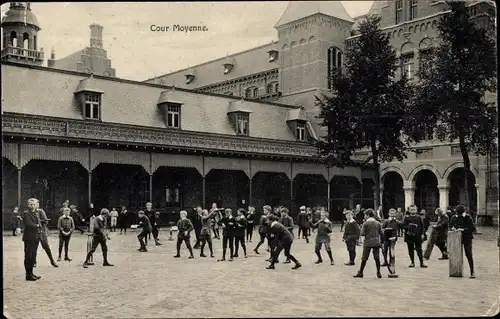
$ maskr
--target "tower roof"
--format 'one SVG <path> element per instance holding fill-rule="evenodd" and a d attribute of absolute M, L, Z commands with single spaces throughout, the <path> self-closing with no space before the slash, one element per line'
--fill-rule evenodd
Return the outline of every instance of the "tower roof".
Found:
<path fill-rule="evenodd" d="M 27 24 L 33 26 L 38 30 L 41 29 L 38 21 L 35 15 L 31 11 L 31 7 L 30 9 L 29 3 L 18 2 L 16 3 L 11 3 L 9 10 L 6 13 L 1 22 L 2 26 L 6 24 L 19 24 L 17 23 Z"/>
<path fill-rule="evenodd" d="M 353 22 L 352 18 L 351 18 L 340 1 L 291 1 L 287 7 L 284 13 L 275 26 L 275 28 L 294 21 L 316 14 L 320 13 L 340 19 L 351 22 Z"/>

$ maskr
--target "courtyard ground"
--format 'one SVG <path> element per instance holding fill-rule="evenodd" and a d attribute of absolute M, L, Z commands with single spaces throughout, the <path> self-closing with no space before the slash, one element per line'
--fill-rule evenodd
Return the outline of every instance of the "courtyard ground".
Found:
<path fill-rule="evenodd" d="M 261 249 L 261 255 L 255 255 L 252 250 L 257 242 L 255 235 L 247 260 L 241 256 L 233 262 L 219 262 L 215 259 L 199 257 L 199 250 L 195 250 L 196 259 L 188 260 L 188 252 L 183 247 L 181 259 L 174 259 L 176 241 L 167 241 L 167 231 L 161 232 L 162 246 L 150 248 L 148 253 L 137 252 L 138 245 L 135 232 L 131 231 L 125 235 L 111 234 L 109 259 L 116 267 L 102 267 L 102 256 L 99 247 L 94 258 L 96 265 L 86 269 L 82 268 L 87 239 L 86 235 L 74 234 L 70 244 L 70 256 L 73 262 L 60 262 L 60 268 L 52 268 L 45 253 L 40 247 L 38 251 L 38 266 L 34 272 L 43 278 L 35 282 L 24 281 L 23 256 L 23 244 L 20 238 L 4 235 L 3 255 L 4 259 L 4 309 L 10 318 L 116 318 L 253 317 L 370 316 L 492 316 L 498 313 L 499 287 L 499 252 L 496 239 L 497 229 L 482 227 L 474 242 L 474 253 L 477 279 L 468 279 L 468 265 L 464 257 L 464 278 L 448 278 L 448 261 L 436 260 L 440 255 L 436 247 L 426 269 L 410 268 L 405 245 L 401 239 L 396 248 L 398 279 L 387 279 L 387 269 L 381 270 L 385 278 L 377 279 L 373 258 L 369 260 L 363 280 L 353 278 L 359 264 L 360 246 L 355 267 L 344 266 L 348 256 L 337 224 L 332 237 L 332 245 L 336 266 L 330 266 L 328 262 L 316 266 L 312 243 L 306 244 L 304 240 L 295 240 L 292 251 L 304 266 L 298 270 L 290 270 L 292 265 L 279 263 L 274 271 L 265 269 L 266 250 Z M 54 256 L 57 257 L 58 240 L 56 233 L 49 238 Z M 221 241 L 214 240 L 216 258 L 221 256 Z"/>

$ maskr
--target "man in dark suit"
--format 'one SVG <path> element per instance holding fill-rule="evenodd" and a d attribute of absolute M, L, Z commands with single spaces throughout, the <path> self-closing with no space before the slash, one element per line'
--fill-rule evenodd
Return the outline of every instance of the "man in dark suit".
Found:
<path fill-rule="evenodd" d="M 375 260 L 377 271 L 377 277 L 382 278 L 380 270 L 380 254 L 381 240 L 383 237 L 382 227 L 380 223 L 375 218 L 375 212 L 371 209 L 367 209 L 365 212 L 366 219 L 362 226 L 361 231 L 361 236 L 364 236 L 363 249 L 360 268 L 357 274 L 352 277 L 357 278 L 363 278 L 363 272 L 365 267 L 371 251 L 373 251 L 373 256 Z"/>
<path fill-rule="evenodd" d="M 28 210 L 24 211 L 23 216 L 24 228 L 23 237 L 22 239 L 24 243 L 24 265 L 26 274 L 25 276 L 27 281 L 35 281 L 42 278 L 33 274 L 33 269 L 36 262 L 36 258 L 38 246 L 40 239 L 41 227 L 41 223 L 39 215 L 37 210 L 38 200 L 34 198 L 30 198 L 28 201 Z"/>
<path fill-rule="evenodd" d="M 268 218 L 271 222 L 269 227 L 269 231 L 273 234 L 276 241 L 276 247 L 273 251 L 273 256 L 270 261 L 272 263 L 265 269 L 275 269 L 275 264 L 282 250 L 284 250 L 285 257 L 296 264 L 292 269 L 297 269 L 301 267 L 301 264 L 297 260 L 290 252 L 293 241 L 293 236 L 287 228 L 276 220 L 279 218 L 273 215 Z"/>

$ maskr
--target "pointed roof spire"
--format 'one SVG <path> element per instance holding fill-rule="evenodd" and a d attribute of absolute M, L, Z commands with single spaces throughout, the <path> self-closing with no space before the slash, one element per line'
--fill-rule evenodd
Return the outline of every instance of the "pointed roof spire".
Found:
<path fill-rule="evenodd" d="M 340 1 L 291 1 L 282 16 L 274 27 L 276 28 L 294 21 L 302 19 L 310 16 L 316 14 L 320 13 L 350 22 L 353 22 L 352 18 L 351 18 Z"/>

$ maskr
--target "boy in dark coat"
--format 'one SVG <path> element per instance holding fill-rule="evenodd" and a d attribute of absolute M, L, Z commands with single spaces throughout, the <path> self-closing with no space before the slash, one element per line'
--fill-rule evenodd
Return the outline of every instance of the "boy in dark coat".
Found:
<path fill-rule="evenodd" d="M 351 266 L 355 266 L 356 249 L 356 245 L 359 239 L 360 235 L 360 227 L 358 223 L 354 219 L 352 211 L 346 211 L 345 215 L 346 217 L 345 230 L 344 228 L 343 240 L 346 244 L 347 249 L 349 254 L 349 262 L 344 265 Z"/>
<path fill-rule="evenodd" d="M 145 243 L 144 238 L 151 232 L 152 228 L 151 223 L 149 219 L 145 214 L 142 210 L 138 212 L 139 222 L 139 227 L 143 227 L 142 228 L 141 234 L 140 232 L 137 237 L 139 241 L 140 245 L 140 247 L 137 251 L 143 252 L 147 252 L 146 244 Z"/>
<path fill-rule="evenodd" d="M 260 219 L 258 233 L 259 231 L 260 240 L 256 247 L 255 246 L 254 253 L 259 254 L 258 248 L 265 242 L 266 236 L 268 231 L 267 226 L 267 219 L 270 213 L 271 209 L 270 205 L 265 205 L 263 208 L 263 213 Z"/>
<path fill-rule="evenodd" d="M 397 220 L 396 217 L 397 213 L 395 209 L 391 208 L 389 211 L 389 218 L 384 221 L 382 225 L 382 229 L 384 233 L 383 242 L 383 247 L 382 254 L 383 252 L 384 263 L 380 266 L 384 267 L 388 265 L 388 261 L 387 257 L 389 248 L 391 244 L 390 238 L 396 237 L 397 239 L 400 228 L 402 228 L 402 223 Z"/>
<path fill-rule="evenodd" d="M 240 244 L 242 248 L 244 253 L 245 258 L 247 258 L 247 255 L 245 241 L 245 233 L 247 225 L 247 221 L 245 217 L 245 214 L 244 209 L 239 209 L 237 213 L 237 215 L 235 219 L 236 223 L 235 232 L 235 246 L 234 253 L 233 257 L 237 258 L 238 256 L 239 248 Z"/>
<path fill-rule="evenodd" d="M 458 205 L 455 209 L 455 214 L 452 218 L 450 224 L 452 230 L 462 230 L 462 244 L 464 249 L 465 255 L 468 261 L 470 269 L 470 278 L 475 278 L 474 265 L 472 250 L 472 246 L 474 226 L 474 222 L 471 215 L 467 214 L 464 205 Z"/>
<path fill-rule="evenodd" d="M 302 238 L 306 238 L 306 243 L 309 243 L 308 234 L 309 223 L 309 219 L 306 211 L 306 207 L 301 205 L 300 210 L 300 211 L 297 218 L 297 222 L 299 229 L 298 234 L 298 239 L 302 233 Z"/>
<path fill-rule="evenodd" d="M 362 227 L 361 232 L 361 236 L 364 236 L 362 259 L 360 268 L 357 274 L 352 277 L 357 278 L 363 278 L 363 272 L 365 267 L 371 251 L 373 252 L 373 257 L 374 257 L 377 270 L 377 277 L 382 278 L 380 270 L 381 265 L 380 264 L 379 254 L 381 245 L 381 239 L 383 235 L 381 224 L 375 219 L 375 213 L 372 208 L 365 210 L 366 219 Z"/>
<path fill-rule="evenodd" d="M 436 208 L 436 215 L 438 216 L 438 220 L 436 224 L 432 226 L 436 234 L 436 246 L 440 249 L 442 256 L 438 260 L 448 260 L 447 243 L 447 238 L 449 227 L 449 216 L 440 208 Z"/>
<path fill-rule="evenodd" d="M 225 258 L 228 246 L 229 244 L 230 256 L 229 261 L 233 261 L 234 249 L 234 239 L 235 233 L 236 223 L 235 219 L 232 214 L 232 210 L 226 207 L 225 212 L 225 216 L 219 221 L 220 225 L 223 229 L 223 254 L 222 258 L 217 261 L 225 261 Z"/>
<path fill-rule="evenodd" d="M 285 256 L 296 264 L 292 269 L 297 269 L 301 267 L 301 264 L 297 260 L 290 252 L 293 241 L 293 236 L 282 224 L 277 221 L 278 218 L 275 216 L 270 216 L 269 219 L 271 222 L 269 230 L 274 236 L 277 246 L 275 250 L 273 250 L 273 257 L 271 257 L 271 264 L 265 269 L 275 269 L 275 264 L 282 250 L 284 250 Z"/>
<path fill-rule="evenodd" d="M 331 242 L 330 235 L 332 233 L 332 229 L 333 225 L 332 224 L 327 217 L 329 213 L 322 209 L 321 210 L 320 220 L 315 223 L 311 225 L 313 229 L 317 229 L 317 232 L 315 248 L 315 252 L 318 258 L 315 264 L 319 264 L 323 262 L 320 250 L 322 245 L 324 245 L 331 262 L 331 265 L 334 265 L 334 262 L 331 250 L 330 243 Z"/>
<path fill-rule="evenodd" d="M 419 259 L 421 268 L 428 268 L 423 262 L 422 242 L 424 238 L 424 223 L 422 217 L 417 214 L 417 208 L 414 204 L 409 207 L 409 215 L 404 219 L 403 226 L 405 230 L 405 240 L 407 244 L 409 256 L 411 261 L 410 268 L 415 267 L 414 258 L 414 254 L 416 250 Z"/>

